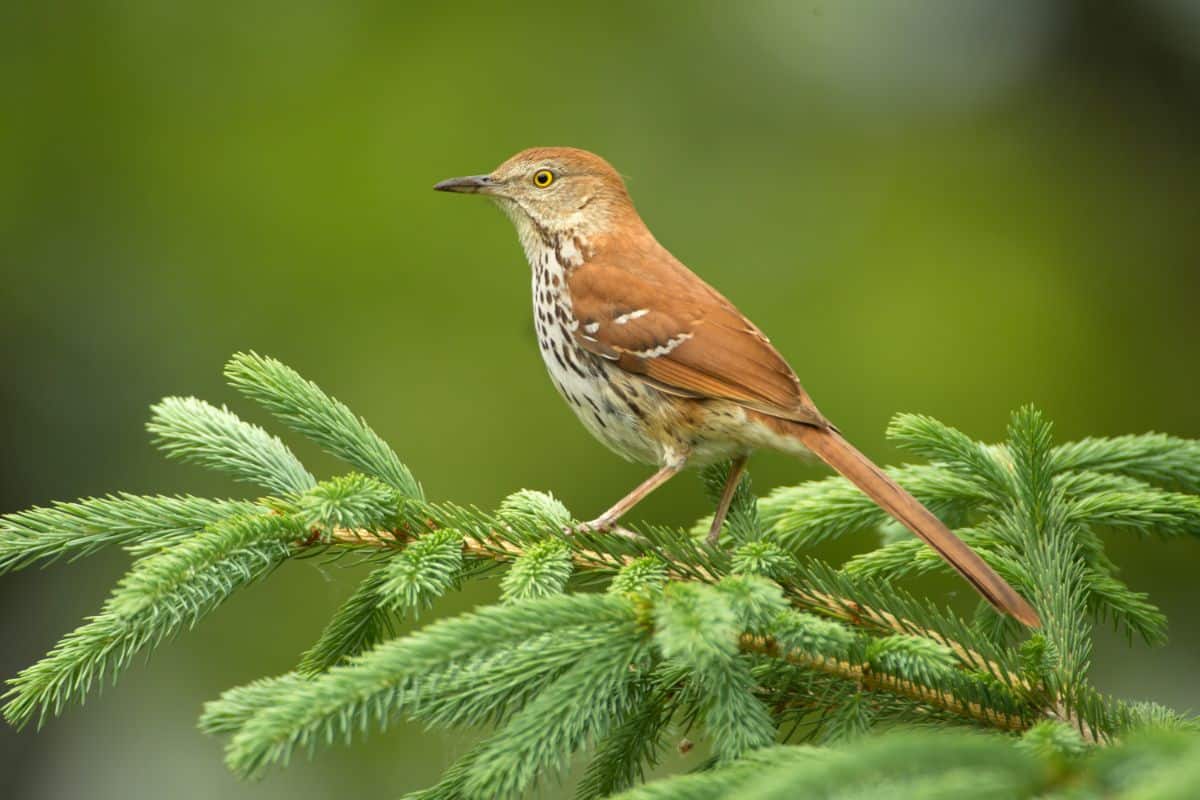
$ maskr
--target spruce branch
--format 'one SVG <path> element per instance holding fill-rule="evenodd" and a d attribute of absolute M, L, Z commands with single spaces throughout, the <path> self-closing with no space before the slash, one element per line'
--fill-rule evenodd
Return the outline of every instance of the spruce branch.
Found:
<path fill-rule="evenodd" d="M 793 552 L 827 540 L 878 526 L 889 519 L 886 513 L 844 478 L 836 477 L 773 490 L 757 504 L 764 529 L 764 537 Z M 988 498 L 975 483 L 947 470 L 931 466 L 903 466 L 884 469 L 887 473 L 942 519 L 953 521 L 964 519 L 967 513 Z"/>
<path fill-rule="evenodd" d="M 167 456 L 227 473 L 237 480 L 248 482 L 277 493 L 286 494 L 302 492 L 312 487 L 317 482 L 278 437 L 272 436 L 259 427 L 242 421 L 225 407 L 218 408 L 193 397 L 168 397 L 151 407 L 151 419 L 146 428 L 155 436 L 155 443 Z"/>
<path fill-rule="evenodd" d="M 247 722 L 230 741 L 226 763 L 239 774 L 256 774 L 270 764 L 286 763 L 295 747 L 309 749 L 336 739 L 346 739 L 373 726 L 384 726 L 398 714 L 419 706 L 428 685 L 435 692 L 439 680 L 461 660 L 477 659 L 494 653 L 498 649 L 509 649 L 540 635 L 573 627 L 601 627 L 607 624 L 626 625 L 635 617 L 630 602 L 610 595 L 564 595 L 482 609 L 471 615 L 436 622 L 410 637 L 386 642 L 342 665 L 333 667 L 295 691 L 282 693 Z M 584 650 L 572 650 L 571 657 L 577 660 Z M 211 713 L 221 713 L 218 705 Z"/>
<path fill-rule="evenodd" d="M 390 566 L 382 566 L 375 569 L 362 581 L 351 596 L 337 609 L 317 640 L 302 656 L 296 670 L 301 676 L 312 677 L 365 651 L 394 634 L 396 615 L 392 607 L 384 601 L 383 587 L 390 579 Z"/>
<path fill-rule="evenodd" d="M 1133 489 L 1128 487 L 1117 491 L 1099 491 L 1075 499 L 1068 510 L 1069 519 L 1079 524 L 1126 528 L 1145 534 L 1154 534 L 1165 537 L 1178 536 L 1200 536 L 1200 497 L 1151 488 Z"/>
<path fill-rule="evenodd" d="M 36 716 L 40 725 L 47 714 L 59 714 L 64 704 L 74 697 L 81 701 L 93 683 L 102 683 L 107 674 L 113 681 L 139 651 L 153 647 L 195 622 L 226 599 L 234 589 L 263 576 L 290 554 L 291 543 L 302 531 L 294 520 L 281 516 L 232 517 L 165 551 L 143 558 L 119 584 L 100 613 L 62 639 L 45 658 L 11 679 L 3 714 L 10 723 L 20 728 Z"/>
<path fill-rule="evenodd" d="M 893 587 L 886 587 L 847 576 L 811 560 L 804 567 L 803 577 L 787 576 L 786 598 L 794 605 L 871 631 L 921 635 L 950 648 L 966 667 L 984 670 L 1008 686 L 1029 688 L 1016 665 L 956 616 L 922 605 Z M 627 591 L 656 583 L 665 577 L 716 583 L 714 573 L 694 568 L 680 569 L 680 565 L 661 552 L 651 557 L 620 556 L 583 546 L 583 537 L 577 537 L 571 555 L 577 569 L 617 573 L 613 590 Z M 463 552 L 473 557 L 512 561 L 524 554 L 522 547 L 503 538 L 507 531 L 486 529 L 487 518 L 484 514 L 450 507 L 448 521 L 484 529 L 462 539 Z M 402 545 L 405 537 L 392 532 L 357 531 L 335 531 L 333 541 L 348 545 L 390 548 Z M 428 514 L 415 514 L 426 525 L 436 525 L 436 519 L 448 507 L 431 504 L 422 508 Z M 637 574 L 644 570 L 654 577 L 648 580 L 635 579 L 630 587 L 623 576 Z M 884 611 L 886 607 L 899 608 L 900 614 Z"/>
<path fill-rule="evenodd" d="M 666 527 L 640 527 L 634 536 L 599 533 L 563 535 L 575 520 L 554 496 L 529 490 L 512 493 L 495 512 L 423 498 L 412 474 L 364 422 L 320 389 L 275 360 L 241 353 L 227 367 L 234 387 L 360 471 L 317 482 L 276 437 L 196 399 L 169 398 L 155 408 L 150 428 L 168 453 L 264 486 L 275 495 L 252 502 L 118 495 L 0 517 L 0 572 L 118 544 L 140 556 L 99 613 L 11 682 L 4 714 L 16 725 L 47 716 L 171 636 L 193 625 L 235 591 L 290 558 L 325 555 L 374 565 L 293 671 L 231 690 L 205 708 L 201 729 L 229 736 L 226 761 L 237 773 L 250 776 L 335 740 L 351 740 L 402 716 L 432 725 L 488 725 L 495 731 L 417 797 L 427 799 L 517 795 L 564 768 L 573 754 L 595 747 L 578 796 L 601 797 L 633 786 L 657 757 L 668 725 L 701 725 L 715 752 L 704 773 L 634 789 L 634 796 L 715 796 L 727 791 L 769 797 L 845 788 L 840 796 L 924 797 L 1033 791 L 1037 786 L 1017 773 L 1036 761 L 1062 773 L 1077 769 L 1081 747 L 1196 727 L 1195 721 L 1155 705 L 1130 705 L 1099 693 L 1088 682 L 1094 622 L 1106 620 L 1153 643 L 1163 640 L 1166 620 L 1146 595 L 1121 583 L 1099 533 L 1108 528 L 1169 537 L 1200 534 L 1198 443 L 1154 434 L 1053 445 L 1050 425 L 1032 408 L 1014 413 L 1005 443 L 985 444 L 926 416 L 900 415 L 888 429 L 894 440 L 933 462 L 890 470 L 1038 607 L 1046 627 L 1032 635 L 982 605 L 971 622 L 901 589 L 895 581 L 945 567 L 921 542 L 885 533 L 882 546 L 838 567 L 798 553 L 799 548 L 883 523 L 885 514 L 840 477 L 777 491 L 758 502 L 742 477 L 727 521 L 736 548 L 718 549 Z M 501 570 L 502 602 L 395 638 L 395 624 L 474 576 Z M 901 736 L 877 745 L 860 733 L 894 723 L 968 726 L 1024 735 L 1019 746 L 973 738 L 941 748 L 970 768 L 956 771 L 917 754 L 933 740 Z M 772 746 L 780 731 L 836 745 L 833 749 Z M 899 765 L 892 771 L 845 776 L 863 757 Z M 704 474 L 710 493 L 722 490 L 729 466 L 720 464 Z M 603 594 L 566 594 L 567 587 L 605 586 Z"/>
<path fill-rule="evenodd" d="M 619 725 L 612 728 L 597 744 L 594 755 L 576 790 L 576 800 L 598 800 L 629 788 L 645 780 L 646 768 L 656 765 L 661 760 L 662 738 L 676 708 L 673 693 L 661 684 L 645 680 L 634 688 L 636 695 L 631 701 L 631 709 Z"/>
<path fill-rule="evenodd" d="M 717 754 L 723 760 L 734 759 L 749 750 L 767 746 L 775 740 L 774 724 L 766 709 L 754 696 L 749 664 L 738 652 L 738 642 L 741 631 L 737 612 L 720 593 L 701 584 L 677 583 L 668 586 L 663 601 L 656 610 L 656 642 L 666 659 L 682 666 L 707 699 L 703 714 Z"/>
<path fill-rule="evenodd" d="M 1091 662 L 1092 629 L 1087 611 L 1086 565 L 1061 492 L 1055 490 L 1053 479 L 1055 461 L 1049 425 L 1036 410 L 1026 406 L 1014 413 L 1009 426 L 1009 445 L 1016 477 L 1016 502 L 1011 512 L 1003 517 L 1000 524 L 1008 529 L 1015 540 L 1022 541 L 1029 579 L 1026 584 L 1043 619 L 1045 638 L 1057 657 L 1051 669 L 1041 676 L 1055 700 L 1056 713 L 1065 721 L 1070 721 L 1089 741 L 1102 734 L 1098 729 L 1100 720 L 1089 714 L 1082 700 L 1087 694 L 1086 674 Z"/>
<path fill-rule="evenodd" d="M 752 751 L 735 761 L 705 772 L 689 774 L 646 784 L 615 796 L 621 800 L 705 800 L 741 796 L 739 788 L 751 781 L 766 769 L 772 769 L 787 765 L 818 764 L 836 756 L 830 752 L 816 747 L 795 747 L 775 746 Z"/>
<path fill-rule="evenodd" d="M 529 546 L 524 553 L 514 560 L 511 567 L 501 580 L 502 598 L 507 602 L 549 596 L 562 593 L 571 574 L 573 566 L 569 546 L 561 539 L 547 539 Z"/>
<path fill-rule="evenodd" d="M 984 445 L 971 439 L 960 431 L 928 416 L 913 414 L 897 414 L 889 424 L 886 435 L 900 446 L 939 464 L 950 470 L 976 488 L 978 493 L 992 500 L 1001 500 L 1012 493 L 1013 477 L 1006 468 L 1004 458 L 998 456 L 997 448 Z"/>
<path fill-rule="evenodd" d="M 47 564 L 64 557 L 72 560 L 89 555 L 109 545 L 121 546 L 138 554 L 167 546 L 225 518 L 267 512 L 254 503 L 236 500 L 217 500 L 188 496 L 140 496 L 123 493 L 73 502 L 57 502 L 49 507 L 37 507 L 0 517 L 0 574 L 40 563 Z"/>
<path fill-rule="evenodd" d="M 218 701 L 206 703 L 198 724 L 201 731 L 214 735 L 236 733 L 254 716 L 275 701 L 277 697 L 285 695 L 302 686 L 308 680 L 304 675 L 292 672 L 277 676 L 259 679 L 249 684 L 227 690 Z"/>
<path fill-rule="evenodd" d="M 912 701 L 921 707 L 937 711 L 993 729 L 1016 732 L 1024 730 L 1032 723 L 1022 710 L 1034 714 L 1038 713 L 1019 698 L 996 687 L 994 683 L 965 673 L 956 673 L 954 689 L 926 683 L 874 668 L 868 662 L 840 659 L 814 653 L 807 647 L 787 649 L 772 637 L 742 636 L 741 645 L 744 652 L 757 653 L 831 676 L 871 690 Z M 977 700 L 964 700 L 964 696 L 974 696 Z M 944 673 L 942 677 L 949 679 L 950 673 Z"/>
<path fill-rule="evenodd" d="M 957 684 L 953 691 L 924 684 L 916 676 L 900 677 L 853 662 L 826 658 L 808 662 L 791 653 L 787 659 L 853 681 L 861 681 L 871 689 L 920 702 L 926 708 L 937 709 L 954 716 L 1005 730 L 1021 730 L 1042 712 L 1028 698 L 1037 694 L 1037 690 L 1023 674 L 1021 668 L 956 617 L 918 603 L 892 587 L 886 588 L 842 575 L 815 562 L 808 563 L 803 581 L 795 581 L 788 592 L 789 601 L 868 630 L 924 636 L 950 650 L 966 670 L 979 670 L 987 679 Z M 508 532 L 494 531 L 463 539 L 464 553 L 512 561 L 523 555 L 522 547 L 498 537 Z M 577 568 L 612 570 L 614 557 L 582 548 L 572 552 Z M 451 516 L 457 523 L 472 518 L 476 524 L 486 523 L 486 514 L 453 509 Z M 360 544 L 371 539 L 365 532 L 348 532 L 341 535 L 343 542 Z M 680 580 L 695 580 L 692 570 L 676 571 L 668 560 L 668 574 Z M 1061 707 L 1048 707 L 1045 712 L 1055 718 L 1074 718 Z M 384 534 L 380 544 L 394 547 L 397 541 L 392 534 Z M 879 610 L 885 607 L 900 609 L 901 615 Z M 423 516 L 427 525 L 439 509 L 434 507 L 435 514 Z M 710 574 L 705 575 L 708 582 L 717 580 Z M 862 676 L 871 671 L 869 680 Z M 795 588 L 806 583 L 809 588 Z"/>
<path fill-rule="evenodd" d="M 1162 486 L 1173 487 L 1191 494 L 1200 493 L 1200 440 L 1192 440 L 1154 433 L 1103 438 L 1093 437 L 1057 446 L 1053 453 L 1053 466 L 1056 471 L 1092 471 L 1126 476 Z"/>
<path fill-rule="evenodd" d="M 374 478 L 356 472 L 324 481 L 312 487 L 298 498 L 292 512 L 310 528 L 318 528 L 325 532 L 335 529 L 386 529 L 395 525 L 400 499 L 395 490 Z"/>
<path fill-rule="evenodd" d="M 980 671 L 988 679 L 974 684 L 974 696 L 986 703 L 960 702 L 954 695 L 935 686 L 924 686 L 919 680 L 898 678 L 887 673 L 873 674 L 868 683 L 875 689 L 922 702 L 926 707 L 939 708 L 955 716 L 1007 730 L 1019 730 L 1028 724 L 1018 713 L 1022 708 L 1034 715 L 1037 711 L 1017 698 L 1033 689 L 1018 665 L 972 633 L 968 625 L 957 618 L 908 600 L 902 607 L 913 617 L 924 619 L 929 628 L 879 609 L 884 590 L 810 565 L 815 586 L 831 591 L 793 590 L 791 599 L 803 606 L 870 630 L 894 632 L 924 636 L 953 653 L 964 669 Z M 784 630 L 795 642 L 815 641 L 837 652 L 846 652 L 854 638 L 838 623 L 809 615 L 799 615 L 800 622 L 781 627 L 778 619 L 773 624 L 773 630 Z M 856 682 L 863 681 L 869 667 L 859 663 L 821 656 L 806 660 L 803 653 L 787 653 L 786 659 Z M 512 561 L 522 554 L 520 547 L 468 538 L 463 540 L 464 551 L 479 556 L 497 555 Z M 609 568 L 608 561 L 587 550 L 576 554 L 576 568 Z M 753 645 L 746 652 L 762 652 L 780 658 L 786 657 L 780 650 Z M 345 542 L 360 543 L 367 538 L 362 532 L 342 534 Z M 887 591 L 893 604 L 904 596 L 893 589 Z M 987 703 L 997 703 L 1012 713 L 991 710 Z M 992 685 L 996 682 L 1008 688 L 1007 693 Z M 950 631 L 958 637 L 953 639 L 938 631 Z M 663 562 L 656 559 L 644 563 L 654 566 Z"/>
<path fill-rule="evenodd" d="M 343 404 L 323 392 L 320 388 L 277 360 L 252 353 L 238 353 L 226 365 L 225 374 L 230 384 L 248 397 L 257 401 L 284 423 L 356 468 L 389 484 L 406 497 L 418 498 L 422 496 L 421 488 L 409 470 L 387 444 L 360 418 L 356 416 Z"/>
<path fill-rule="evenodd" d="M 597 641 L 591 656 L 578 661 L 528 703 L 484 746 L 463 788 L 465 797 L 484 799 L 519 795 L 547 774 L 561 773 L 570 755 L 580 749 L 587 740 L 605 736 L 617 720 L 624 718 L 634 705 L 636 696 L 633 686 L 637 676 L 634 667 L 646 659 L 648 643 L 632 620 L 624 629 L 615 629 L 608 641 Z"/>
<path fill-rule="evenodd" d="M 390 560 L 383 571 L 384 581 L 380 588 L 379 596 L 384 606 L 416 612 L 428 605 L 458 583 L 464 568 L 462 534 L 448 528 L 429 532 L 409 544 L 397 555 Z"/>

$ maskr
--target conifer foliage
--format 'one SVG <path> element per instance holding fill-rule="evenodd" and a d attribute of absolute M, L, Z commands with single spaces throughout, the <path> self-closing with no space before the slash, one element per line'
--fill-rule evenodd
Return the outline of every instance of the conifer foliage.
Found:
<path fill-rule="evenodd" d="M 1094 626 L 1110 622 L 1140 646 L 1164 642 L 1167 622 L 1148 595 L 1125 585 L 1105 551 L 1104 537 L 1132 533 L 1167 537 L 1200 536 L 1200 442 L 1151 433 L 1054 445 L 1049 422 L 1031 407 L 1013 413 L 1005 442 L 985 445 L 927 416 L 899 415 L 888 430 L 892 440 L 926 462 L 889 470 L 1037 606 L 1045 627 L 1032 633 L 981 604 L 969 619 L 903 588 L 910 577 L 946 569 L 919 540 L 896 533 L 881 510 L 840 477 L 779 489 L 757 500 L 744 476 L 718 549 L 705 545 L 706 520 L 684 530 L 636 526 L 637 535 L 565 534 L 573 515 L 547 493 L 516 491 L 494 513 L 428 498 L 399 456 L 348 408 L 280 362 L 251 353 L 234 356 L 225 371 L 231 385 L 291 429 L 348 463 L 353 472 L 318 481 L 277 436 L 196 398 L 168 398 L 153 408 L 149 429 L 167 456 L 213 469 L 267 492 L 253 501 L 117 494 L 23 511 L 0 518 L 0 573 L 120 546 L 135 559 L 100 610 L 9 683 L 2 714 L 11 725 L 44 724 L 165 640 L 197 624 L 237 589 L 265 577 L 288 559 L 327 555 L 332 565 L 370 560 L 373 567 L 291 671 L 231 689 L 205 707 L 200 729 L 226 739 L 226 764 L 240 776 L 255 777 L 335 743 L 353 742 L 402 718 L 448 727 L 481 726 L 492 732 L 413 799 L 518 797 L 545 786 L 562 788 L 571 767 L 578 798 L 863 797 L 1200 797 L 1200 741 L 1195 720 L 1162 707 L 1104 696 L 1089 683 Z M 435 609 L 438 598 L 467 582 L 499 578 L 500 602 L 396 636 L 398 620 Z M 810 555 L 820 541 L 880 527 L 881 546 L 834 566 Z M 693 772 L 646 781 L 648 771 L 685 735 L 702 742 Z M 728 467 L 707 470 L 704 482 L 718 492 Z"/>

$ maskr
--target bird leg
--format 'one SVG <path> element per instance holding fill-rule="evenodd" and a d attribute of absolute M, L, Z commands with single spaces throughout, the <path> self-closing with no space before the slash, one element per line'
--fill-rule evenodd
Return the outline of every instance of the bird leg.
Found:
<path fill-rule="evenodd" d="M 724 487 L 706 540 L 709 545 L 715 546 L 718 542 L 721 530 L 733 498 L 748 461 L 746 454 L 734 459 L 731 464 L 726 482 Z"/>
<path fill-rule="evenodd" d="M 685 462 L 681 459 L 677 462 L 664 466 L 597 518 L 578 527 L 576 531 L 603 531 L 611 529 L 620 518 L 654 490 L 663 484 L 682 470 Z"/>

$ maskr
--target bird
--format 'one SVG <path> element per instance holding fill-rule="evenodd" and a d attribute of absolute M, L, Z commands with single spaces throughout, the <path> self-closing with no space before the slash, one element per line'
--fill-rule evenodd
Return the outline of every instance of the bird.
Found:
<path fill-rule="evenodd" d="M 815 454 L 936 551 L 994 607 L 1032 628 L 1041 626 L 1037 611 L 931 512 L 848 441 L 818 409 L 793 370 L 763 332 L 720 293 L 683 264 L 656 240 L 636 209 L 621 175 L 601 156 L 572 147 L 534 147 L 517 153 L 488 173 L 446 179 L 433 186 L 436 191 L 482 195 L 494 201 L 513 223 L 531 269 L 534 321 L 539 350 L 553 384 L 585 427 L 616 455 L 657 468 L 653 474 L 580 530 L 608 531 L 641 500 L 687 467 L 730 461 L 730 469 L 709 530 L 708 542 L 715 546 L 749 455 L 762 448 L 804 457 Z"/>

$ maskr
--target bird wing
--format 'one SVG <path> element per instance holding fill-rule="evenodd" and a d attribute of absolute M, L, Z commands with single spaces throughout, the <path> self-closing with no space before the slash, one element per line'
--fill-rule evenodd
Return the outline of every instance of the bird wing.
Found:
<path fill-rule="evenodd" d="M 780 418 L 823 426 L 827 424 L 802 388 L 794 372 L 761 331 L 745 318 L 731 303 L 676 261 L 659 267 L 653 273 L 592 262 L 573 269 L 566 279 L 578 325 L 573 333 L 582 348 L 611 361 L 624 370 L 644 377 L 665 392 L 692 397 L 728 400 Z"/>

